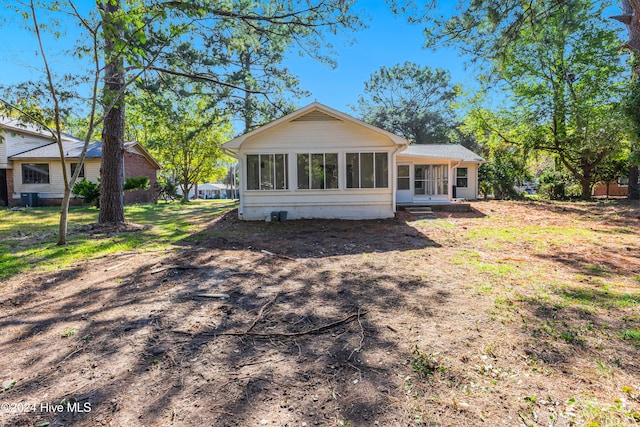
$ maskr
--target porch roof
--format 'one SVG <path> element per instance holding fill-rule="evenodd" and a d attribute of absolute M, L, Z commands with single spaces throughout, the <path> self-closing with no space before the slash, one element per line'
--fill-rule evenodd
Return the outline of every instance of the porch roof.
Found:
<path fill-rule="evenodd" d="M 436 158 L 443 159 L 460 160 L 464 162 L 485 163 L 485 159 L 479 156 L 470 150 L 458 144 L 411 144 L 404 149 L 398 152 L 398 156 L 425 158 Z"/>

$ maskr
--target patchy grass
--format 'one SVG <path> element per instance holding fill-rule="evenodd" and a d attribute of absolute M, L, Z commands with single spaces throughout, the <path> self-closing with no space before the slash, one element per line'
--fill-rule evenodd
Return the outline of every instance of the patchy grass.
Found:
<path fill-rule="evenodd" d="M 33 268 L 49 271 L 70 265 L 79 260 L 89 259 L 116 253 L 137 250 L 147 251 L 168 249 L 175 242 L 186 239 L 193 234 L 204 224 L 234 206 L 226 201 L 193 201 L 188 204 L 169 203 L 130 205 L 125 207 L 125 217 L 128 222 L 144 226 L 138 231 L 127 232 L 93 233 L 87 226 L 97 221 L 98 211 L 95 207 L 70 207 L 68 227 L 68 246 L 56 246 L 59 217 L 59 207 L 28 208 L 20 211 L 0 210 L 0 281 Z"/>
<path fill-rule="evenodd" d="M 6 400 L 34 402 L 78 398 L 92 401 L 91 414 L 6 414 L 6 425 L 31 426 L 45 421 L 57 425 L 303 425 L 476 425 L 633 426 L 640 422 L 639 370 L 640 306 L 640 205 L 623 202 L 567 203 L 523 202 L 477 202 L 469 214 L 434 213 L 434 219 L 424 220 L 400 213 L 395 221 L 289 221 L 285 223 L 239 222 L 233 213 L 218 215 L 224 207 L 205 204 L 132 207 L 127 219 L 150 227 L 129 233 L 93 234 L 82 228 L 96 219 L 79 220 L 76 246 L 85 249 L 88 260 L 75 252 L 71 268 L 61 264 L 62 254 L 46 258 L 35 272 L 26 269 L 3 281 L 0 297 L 0 372 Z M 40 252 L 51 249 L 35 239 Z M 109 253 L 118 244 L 125 253 Z M 69 327 L 78 329 L 64 339 Z"/>

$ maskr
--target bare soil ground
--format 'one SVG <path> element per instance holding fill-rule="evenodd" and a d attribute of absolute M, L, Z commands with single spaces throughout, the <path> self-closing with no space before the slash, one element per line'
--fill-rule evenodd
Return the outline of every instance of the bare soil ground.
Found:
<path fill-rule="evenodd" d="M 640 420 L 640 364 L 639 360 L 640 320 L 640 212 L 638 204 L 568 204 L 477 202 L 469 214 L 440 213 L 424 218 L 401 212 L 394 221 L 291 221 L 284 223 L 241 223 L 234 210 L 212 221 L 172 251 L 128 253 L 82 262 L 62 272 L 22 274 L 0 285 L 0 380 L 6 390 L 0 394 L 0 423 L 7 426 L 255 426 L 554 425 L 636 425 Z"/>

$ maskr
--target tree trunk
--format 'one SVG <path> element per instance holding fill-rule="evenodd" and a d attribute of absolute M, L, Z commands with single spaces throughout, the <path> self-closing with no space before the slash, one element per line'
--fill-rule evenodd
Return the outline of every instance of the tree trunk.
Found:
<path fill-rule="evenodd" d="M 640 3 L 636 0 L 620 0 L 621 7 L 623 15 L 613 16 L 612 18 L 625 24 L 628 31 L 628 41 L 624 47 L 628 48 L 631 52 L 632 58 L 633 75 L 632 79 L 636 80 L 640 78 L 640 61 L 636 58 L 640 53 Z M 628 199 L 635 200 L 640 199 L 640 186 L 638 182 L 638 165 L 631 165 L 629 171 Z M 635 147 L 632 147 L 632 153 L 640 151 L 639 143 L 640 135 L 635 135 L 636 139 L 635 143 Z M 634 117 L 637 126 L 639 126 L 640 118 Z"/>
<path fill-rule="evenodd" d="M 102 142 L 102 159 L 100 171 L 100 182 L 101 186 L 100 201 L 99 224 L 118 224 L 124 222 L 124 197 L 123 193 L 124 177 L 124 134 L 125 116 L 123 91 L 124 87 L 124 66 L 122 56 L 114 51 L 116 37 L 123 38 L 123 32 L 119 23 L 111 21 L 113 17 L 121 8 L 120 0 L 109 0 L 103 5 L 104 11 L 104 23 L 112 28 L 113 34 L 105 33 L 104 48 L 106 61 L 104 75 L 104 105 L 111 105 L 118 98 L 113 107 L 106 114 L 103 125 Z"/>
<path fill-rule="evenodd" d="M 628 198 L 632 200 L 640 200 L 639 172 L 638 166 L 631 166 L 629 170 Z"/>
<path fill-rule="evenodd" d="M 60 217 L 58 238 L 57 245 L 66 245 L 67 243 L 68 217 L 68 213 L 71 194 L 71 191 L 68 184 L 64 191 L 64 195 L 62 200 L 60 212 Z"/>
<path fill-rule="evenodd" d="M 582 200 L 591 200 L 591 181 L 590 176 L 584 176 L 580 181 L 582 189 Z"/>
<path fill-rule="evenodd" d="M 190 201 L 189 196 L 190 189 L 188 185 L 181 185 L 182 191 L 182 197 L 181 202 L 183 203 L 187 203 Z"/>

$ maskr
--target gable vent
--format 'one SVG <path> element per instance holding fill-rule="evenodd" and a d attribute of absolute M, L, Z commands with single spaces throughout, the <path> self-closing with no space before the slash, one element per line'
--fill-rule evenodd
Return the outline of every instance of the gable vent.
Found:
<path fill-rule="evenodd" d="M 342 121 L 335 117 L 320 111 L 312 111 L 308 113 L 293 120 L 293 122 L 310 121 Z"/>

